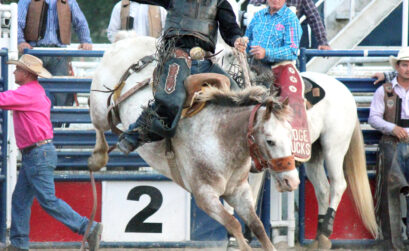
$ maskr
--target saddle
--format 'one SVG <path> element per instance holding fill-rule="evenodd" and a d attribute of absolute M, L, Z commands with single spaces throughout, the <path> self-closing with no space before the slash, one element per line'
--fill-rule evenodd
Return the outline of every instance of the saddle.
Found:
<path fill-rule="evenodd" d="M 191 75 L 185 79 L 184 84 L 187 96 L 182 113 L 182 118 L 189 117 L 193 116 L 199 112 L 205 107 L 205 103 L 201 102 L 197 102 L 196 99 L 199 95 L 206 91 L 206 88 L 210 86 L 223 90 L 230 90 L 230 82 L 229 78 L 221 74 L 213 73 L 202 73 L 196 74 Z"/>

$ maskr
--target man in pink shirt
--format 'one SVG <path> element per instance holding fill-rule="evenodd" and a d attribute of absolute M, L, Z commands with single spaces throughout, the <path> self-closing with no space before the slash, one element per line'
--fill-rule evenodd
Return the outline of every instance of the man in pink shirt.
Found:
<path fill-rule="evenodd" d="M 375 208 L 378 223 L 381 229 L 381 236 L 385 241 L 385 250 L 400 249 L 405 250 L 401 235 L 401 220 L 400 201 L 399 197 L 400 193 L 409 194 L 409 116 L 409 48 L 402 48 L 397 57 L 390 57 L 390 63 L 397 72 L 397 76 L 387 83 L 377 89 L 372 100 L 368 122 L 374 128 L 382 132 L 383 135 L 379 143 L 379 148 L 376 172 L 377 185 L 375 195 L 377 203 Z M 407 211 L 406 224 L 406 233 L 409 237 L 409 197 L 406 196 Z"/>
<path fill-rule="evenodd" d="M 10 245 L 7 250 L 29 250 L 29 227 L 32 202 L 35 197 L 46 212 L 78 234 L 84 234 L 89 220 L 76 212 L 65 202 L 55 196 L 54 176 L 53 172 L 57 163 L 57 153 L 52 142 L 53 136 L 53 130 L 50 118 L 50 111 L 51 103 L 38 81 L 38 77 L 50 78 L 51 74 L 43 67 L 43 63 L 39 58 L 26 54 L 18 60 L 12 60 L 7 63 L 17 65 L 14 73 L 16 83 L 21 86 L 15 90 L 11 90 L 0 93 L 0 109 L 14 110 L 13 117 L 15 134 L 17 145 L 22 154 L 22 165 L 19 171 L 17 183 L 12 196 L 12 217 L 10 233 Z M 90 250 L 98 250 L 103 225 L 94 221 L 87 239 Z"/>

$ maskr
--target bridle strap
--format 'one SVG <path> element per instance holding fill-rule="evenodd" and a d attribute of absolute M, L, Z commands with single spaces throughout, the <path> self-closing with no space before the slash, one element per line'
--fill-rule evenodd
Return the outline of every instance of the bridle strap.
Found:
<path fill-rule="evenodd" d="M 261 107 L 261 104 L 257 104 L 253 109 L 250 114 L 248 127 L 247 134 L 247 141 L 249 149 L 250 155 L 252 159 L 257 170 L 261 171 L 266 168 L 270 167 L 273 171 L 277 172 L 281 172 L 288 171 L 295 169 L 295 161 L 293 155 L 285 157 L 272 159 L 268 160 L 264 159 L 260 151 L 259 147 L 255 141 L 253 134 L 254 130 L 254 123 L 258 109 Z"/>
<path fill-rule="evenodd" d="M 261 107 L 261 104 L 257 104 L 253 109 L 250 115 L 249 120 L 247 135 L 247 141 L 251 158 L 253 159 L 255 166 L 258 171 L 261 171 L 268 166 L 267 161 L 263 158 L 261 154 L 258 146 L 255 141 L 253 134 L 254 128 L 254 123 L 258 109 Z"/>

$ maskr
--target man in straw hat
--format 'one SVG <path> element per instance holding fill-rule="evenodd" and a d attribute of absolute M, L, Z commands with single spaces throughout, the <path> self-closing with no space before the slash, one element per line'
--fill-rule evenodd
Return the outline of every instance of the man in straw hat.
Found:
<path fill-rule="evenodd" d="M 25 53 L 19 60 L 12 60 L 7 63 L 17 65 L 14 73 L 16 83 L 21 86 L 15 90 L 10 90 L 0 93 L 0 108 L 14 111 L 13 117 L 16 141 L 22 155 L 22 164 L 12 198 L 12 217 L 10 233 L 10 245 L 7 250 L 29 250 L 30 213 L 34 196 L 47 213 L 68 227 L 74 232 L 84 235 L 89 220 L 76 212 L 65 202 L 55 196 L 54 178 L 53 173 L 57 163 L 57 156 L 55 148 L 52 142 L 53 136 L 53 130 L 50 118 L 50 111 L 51 103 L 38 81 L 38 76 L 49 79 L 52 75 L 44 68 L 41 59 Z M 102 227 L 101 223 L 93 222 L 90 232 L 87 239 L 90 250 L 98 250 Z"/>
<path fill-rule="evenodd" d="M 379 143 L 379 149 L 377 161 L 376 192 L 376 198 L 377 204 L 375 208 L 378 223 L 381 229 L 381 237 L 385 240 L 386 249 L 404 249 L 400 231 L 401 221 L 401 216 L 399 194 L 402 193 L 406 195 L 409 193 L 409 188 L 408 184 L 409 176 L 409 75 L 409 48 L 402 48 L 397 57 L 391 56 L 390 63 L 397 72 L 397 76 L 390 82 L 384 84 L 376 90 L 371 104 L 368 122 L 374 128 L 382 132 L 383 135 Z M 409 235 L 409 217 L 407 217 L 406 226 L 406 234 Z M 407 209 L 409 209 L 409 197 L 406 198 Z M 407 210 L 407 216 L 409 216 L 409 210 Z"/>

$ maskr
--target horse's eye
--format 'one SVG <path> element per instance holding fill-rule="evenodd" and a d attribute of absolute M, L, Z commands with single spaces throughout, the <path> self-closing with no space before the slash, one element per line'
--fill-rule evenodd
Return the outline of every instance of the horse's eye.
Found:
<path fill-rule="evenodd" d="M 276 143 L 275 142 L 271 140 L 267 140 L 267 144 L 272 147 L 276 145 Z"/>

